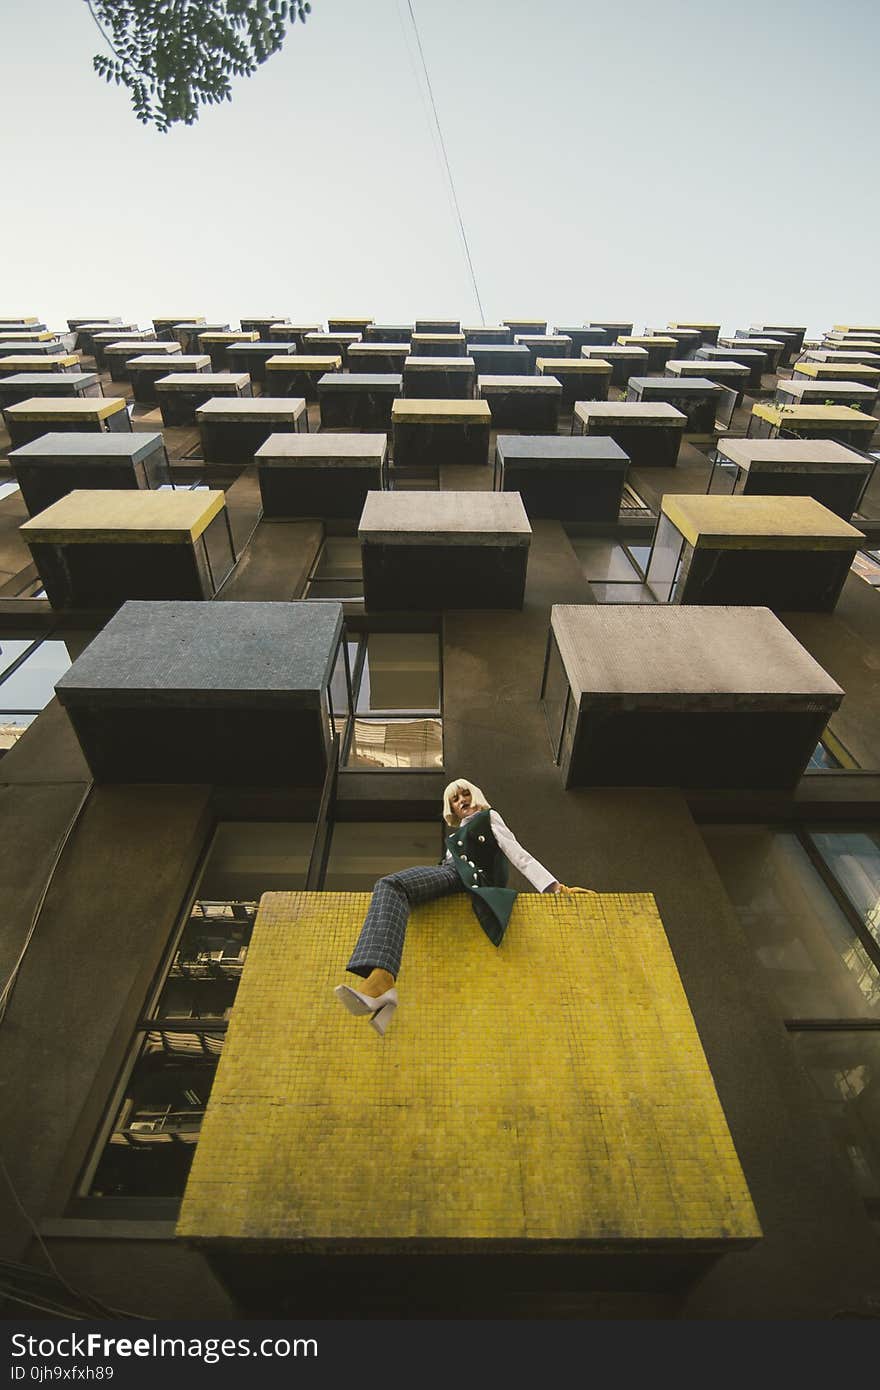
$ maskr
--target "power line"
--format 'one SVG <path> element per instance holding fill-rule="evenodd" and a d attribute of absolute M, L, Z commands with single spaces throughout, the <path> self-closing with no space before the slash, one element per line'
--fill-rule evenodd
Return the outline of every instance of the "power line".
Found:
<path fill-rule="evenodd" d="M 412 0 L 406 0 L 414 32 L 440 145 L 468 267 L 482 324 L 485 325 L 485 317 L 470 250 L 440 121 L 414 11 Z"/>

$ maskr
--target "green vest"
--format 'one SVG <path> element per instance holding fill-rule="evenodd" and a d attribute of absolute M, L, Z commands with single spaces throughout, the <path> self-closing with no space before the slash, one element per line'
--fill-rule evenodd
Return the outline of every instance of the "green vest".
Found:
<path fill-rule="evenodd" d="M 505 887 L 508 875 L 507 859 L 499 847 L 491 829 L 489 809 L 476 813 L 464 824 L 447 835 L 446 844 L 460 878 L 470 896 L 473 909 L 484 930 L 494 945 L 499 946 L 505 933 L 516 896 L 516 892 Z"/>

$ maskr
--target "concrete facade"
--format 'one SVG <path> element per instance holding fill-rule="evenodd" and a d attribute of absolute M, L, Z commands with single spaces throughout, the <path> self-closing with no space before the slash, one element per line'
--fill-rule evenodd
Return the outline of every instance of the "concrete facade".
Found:
<path fill-rule="evenodd" d="M 311 388 L 264 392 L 306 398 L 309 432 L 270 436 L 254 463 L 205 460 L 194 422 L 164 424 L 155 403 L 99 372 L 106 396 L 122 396 L 133 431 L 116 440 L 159 440 L 182 497 L 223 490 L 236 564 L 186 633 L 163 603 L 134 623 L 124 650 L 174 690 L 173 671 L 212 671 L 251 702 L 224 723 L 203 678 L 183 726 L 171 732 L 156 692 L 134 674 L 119 723 L 103 707 L 94 729 L 112 743 L 113 780 L 93 776 L 77 732 L 78 711 L 50 696 L 66 662 L 97 661 L 111 633 L 100 614 L 52 609 L 19 529 L 28 516 L 22 493 L 0 487 L 0 727 L 9 747 L 0 759 L 3 984 L 33 929 L 0 1028 L 0 1149 L 17 1196 L 71 1285 L 147 1317 L 339 1316 L 654 1317 L 717 1320 L 867 1316 L 880 1296 L 876 1225 L 880 1193 L 875 1006 L 880 968 L 866 909 L 856 910 L 815 847 L 837 833 L 860 865 L 880 826 L 880 608 L 869 554 L 880 547 L 880 484 L 873 478 L 858 503 L 859 551 L 832 612 L 780 611 L 775 624 L 824 675 L 828 704 L 810 732 L 782 713 L 780 740 L 819 738 L 841 765 L 761 784 L 761 744 L 745 741 L 757 771 L 738 785 L 692 784 L 676 768 L 651 787 L 627 747 L 603 784 L 564 788 L 541 693 L 553 609 L 658 614 L 634 563 L 645 560 L 665 496 L 704 497 L 713 471 L 709 451 L 679 437 L 674 461 L 649 447 L 635 457 L 610 428 L 569 436 L 570 420 L 529 448 L 568 442 L 629 463 L 616 517 L 532 516 L 521 608 L 446 602 L 451 580 L 474 584 L 484 542 L 462 566 L 414 546 L 436 586 L 432 609 L 418 608 L 412 584 L 397 584 L 394 609 L 365 606 L 353 489 L 408 504 L 429 539 L 431 502 L 458 493 L 464 519 L 493 499 L 497 434 L 485 401 L 441 401 L 398 415 L 428 454 L 394 477 L 394 431 L 320 433 L 317 378 L 345 365 L 337 351 L 314 367 Z M 737 1167 L 710 1150 L 710 1125 L 685 1120 L 680 1186 L 663 1169 L 681 1214 L 732 1175 L 747 1188 L 746 1242 L 699 1268 L 616 1286 L 582 1251 L 560 1255 L 543 1280 L 519 1281 L 509 1263 L 449 1265 L 432 1254 L 431 1277 L 417 1286 L 385 1251 L 330 1257 L 277 1247 L 282 1275 L 247 1291 L 247 1268 L 233 1248 L 208 1254 L 190 1217 L 232 1215 L 194 1184 L 178 1231 L 183 1191 L 97 1190 L 111 1144 L 149 1162 L 182 1147 L 200 1182 L 228 1141 L 273 1172 L 274 1192 L 254 1178 L 238 1215 L 288 1220 L 297 1190 L 348 1222 L 373 1181 L 381 1094 L 420 1109 L 418 1124 L 400 1114 L 383 1163 L 404 1175 L 427 1153 L 433 1178 L 407 1212 L 398 1194 L 393 1216 L 423 1238 L 475 1211 L 487 1242 L 532 1211 L 564 1225 L 575 1213 L 656 1210 L 650 1181 L 667 1149 L 647 1122 L 686 1055 L 708 1072 Z M 523 845 L 564 882 L 600 896 L 518 902 L 509 940 L 496 953 L 461 899 L 428 907 L 414 923 L 400 981 L 401 1013 L 384 1042 L 332 1000 L 374 876 L 442 855 L 439 803 L 445 782 L 460 775 L 481 785 Z M 276 1058 L 308 1069 L 309 1032 L 290 1047 L 289 979 L 304 971 L 309 1018 L 327 1017 L 311 1079 L 335 1117 L 308 1135 L 310 1163 L 223 1122 L 227 1082 L 209 1115 L 211 1149 L 145 1100 L 130 1126 L 120 1120 L 137 1068 L 160 1068 L 161 1038 L 180 1047 L 171 1066 L 212 1068 L 228 1029 L 231 1060 L 262 1057 L 277 1088 Z M 317 904 L 299 965 L 291 933 L 274 986 L 286 997 L 250 1049 L 248 995 L 216 1014 L 155 1014 L 160 987 L 181 988 L 178 938 L 193 925 L 193 904 L 256 902 L 266 888 L 286 897 L 275 923 L 290 923 L 290 893 Z M 291 644 L 271 615 L 300 609 L 327 623 L 320 675 L 310 686 L 314 759 L 264 700 L 268 675 L 290 661 Z M 821 977 L 833 968 L 855 983 L 858 1008 L 800 1013 L 779 1003 L 779 978 Z M 624 1129 L 606 1125 L 601 1163 L 584 1162 L 601 1129 L 575 1108 L 605 1085 L 607 1098 L 641 1095 Z M 32 1229 L 4 1188 L 0 1248 L 8 1262 L 46 1268 Z M 312 508 L 272 509 L 260 498 L 260 473 L 314 470 Z M 545 1174 L 545 1187 L 509 1203 L 483 1174 L 491 1128 L 503 1173 Z M 585 338 L 583 353 L 650 377 L 643 352 L 618 357 L 613 344 L 636 324 L 595 325 L 609 346 Z M 285 343 L 346 327 L 251 320 L 264 342 Z M 338 772 L 333 761 L 348 685 L 334 645 L 343 621 L 354 705 Z M 744 442 L 757 398 L 748 383 L 724 445 Z M 414 328 L 364 322 L 364 342 L 408 343 Z M 346 1160 L 342 1103 L 355 1094 L 364 1124 Z M 97 373 L 87 336 L 108 329 L 94 317 L 67 369 Z M 523 1029 L 506 1002 L 535 978 L 536 1005 Z M 437 761 L 412 752 L 432 717 L 442 730 Z M 226 984 L 239 964 L 220 944 L 204 952 Z M 271 983 L 272 967 L 255 953 L 241 991 Z M 463 999 L 461 1028 L 430 996 L 439 987 Z M 784 871 L 748 847 L 761 834 L 782 846 Z M 226 834 L 232 841 L 222 881 L 204 877 Z M 458 335 L 461 320 L 418 320 L 420 332 Z M 15 484 L 8 435 L 0 433 L 1 483 Z M 752 662 L 782 680 L 779 662 L 743 645 Z M 611 1076 L 624 1032 L 638 1051 Z M 626 378 L 612 375 L 609 405 L 620 411 Z M 26 684 L 41 709 L 2 696 Z M 719 325 L 696 325 L 702 343 L 717 342 Z M 275 834 L 286 846 L 280 870 L 269 851 Z M 234 651 L 212 624 L 237 627 Z M 799 930 L 819 921 L 806 957 Z M 654 1024 L 673 999 L 669 1034 Z M 774 393 L 783 364 L 760 383 Z M 356 886 L 333 890 L 334 872 Z"/>

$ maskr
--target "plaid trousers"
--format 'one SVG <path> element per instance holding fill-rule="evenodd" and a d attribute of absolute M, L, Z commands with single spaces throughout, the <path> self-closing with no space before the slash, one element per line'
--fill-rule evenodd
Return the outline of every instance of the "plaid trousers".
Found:
<path fill-rule="evenodd" d="M 371 901 L 357 943 L 347 966 L 348 971 L 365 978 L 374 969 L 384 969 L 396 977 L 399 972 L 410 908 L 449 894 L 466 891 L 454 865 L 445 863 L 438 866 L 416 866 L 387 875 L 376 882 Z"/>

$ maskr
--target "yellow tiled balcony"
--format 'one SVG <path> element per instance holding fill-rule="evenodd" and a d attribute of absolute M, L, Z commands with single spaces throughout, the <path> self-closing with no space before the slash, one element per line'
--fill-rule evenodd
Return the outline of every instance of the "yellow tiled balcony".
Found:
<path fill-rule="evenodd" d="M 399 985 L 401 1005 L 385 1039 L 341 1008 L 333 995 L 369 901 L 368 894 L 304 893 L 265 894 L 180 1215 L 178 1235 L 205 1247 L 322 1252 L 627 1250 L 666 1245 L 719 1252 L 759 1238 L 760 1226 L 652 895 L 519 896 L 502 948 L 492 947 L 462 896 L 440 900 L 413 913 Z"/>

